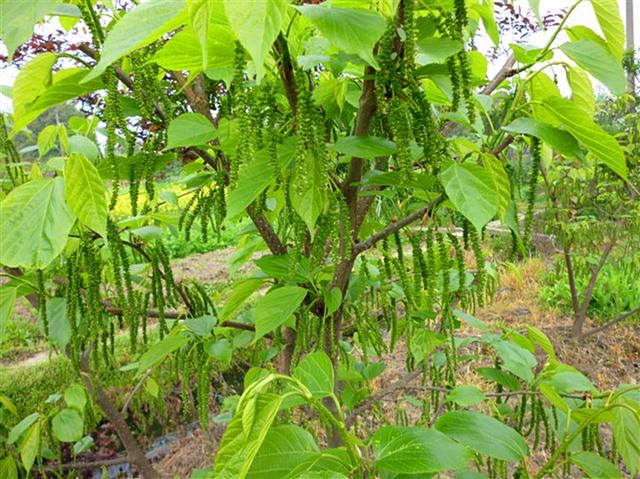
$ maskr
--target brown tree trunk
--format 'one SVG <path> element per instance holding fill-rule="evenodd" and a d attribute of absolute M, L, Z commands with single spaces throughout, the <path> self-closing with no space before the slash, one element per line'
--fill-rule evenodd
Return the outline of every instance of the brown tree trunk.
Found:
<path fill-rule="evenodd" d="M 129 428 L 124 417 L 115 406 L 98 380 L 92 372 L 89 366 L 88 354 L 85 354 L 81 362 L 82 380 L 89 392 L 93 397 L 115 429 L 126 450 L 127 458 L 130 464 L 134 466 L 142 478 L 147 479 L 160 479 L 160 474 L 155 470 Z"/>

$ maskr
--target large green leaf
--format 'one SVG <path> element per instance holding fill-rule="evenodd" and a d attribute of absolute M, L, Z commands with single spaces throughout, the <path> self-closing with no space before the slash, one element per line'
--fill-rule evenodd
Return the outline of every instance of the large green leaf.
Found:
<path fill-rule="evenodd" d="M 106 238 L 107 211 L 106 187 L 95 165 L 82 154 L 72 153 L 67 159 L 64 172 L 65 178 L 65 197 L 70 208 L 82 224 Z"/>
<path fill-rule="evenodd" d="M 324 169 L 324 160 L 308 150 L 302 158 L 298 157 L 297 160 L 303 162 L 304 176 L 295 178 L 291 182 L 289 190 L 292 206 L 294 210 L 301 218 L 305 223 L 310 231 L 314 230 L 315 224 L 319 216 L 324 209 L 326 200 L 326 195 L 325 191 L 327 178 Z"/>
<path fill-rule="evenodd" d="M 15 459 L 11 456 L 6 456 L 4 459 L 0 460 L 0 477 L 7 479 L 19 479 L 17 466 Z"/>
<path fill-rule="evenodd" d="M 41 440 L 41 425 L 39 421 L 31 425 L 25 434 L 20 446 L 20 455 L 24 466 L 28 474 L 36 458 L 40 452 Z"/>
<path fill-rule="evenodd" d="M 260 195 L 273 179 L 274 173 L 272 164 L 271 153 L 265 149 L 259 151 L 247 162 L 240 167 L 238 175 L 238 180 L 236 184 L 229 193 L 227 203 L 227 218 L 232 218 L 241 213 Z"/>
<path fill-rule="evenodd" d="M 333 394 L 334 384 L 334 373 L 332 364 L 330 358 L 322 351 L 316 351 L 306 356 L 298 365 L 295 369 L 293 375 L 298 379 L 310 390 L 314 397 L 322 398 Z"/>
<path fill-rule="evenodd" d="M 15 306 L 16 298 L 16 288 L 14 287 L 2 286 L 4 287 L 0 287 L 0 345 L 2 345 L 4 337 L 5 328 L 8 321 L 11 317 Z"/>
<path fill-rule="evenodd" d="M 526 118 L 522 117 L 515 120 L 502 128 L 510 133 L 531 135 L 550 145 L 554 149 L 565 156 L 582 157 L 583 155 L 577 140 L 568 132 L 552 126 L 532 118 Z"/>
<path fill-rule="evenodd" d="M 258 82 L 263 76 L 265 60 L 282 26 L 288 4 L 287 0 L 247 0 L 240 2 L 236 0 L 224 0 L 224 7 L 230 25 L 242 45 L 249 53 L 255 65 Z"/>
<path fill-rule="evenodd" d="M 178 27 L 186 21 L 186 14 L 180 15 L 184 10 L 184 0 L 150 0 L 138 5 L 123 16 L 115 25 L 106 37 L 99 62 L 83 81 L 85 82 L 97 77 L 105 71 L 107 67 L 119 58 L 136 49 L 145 46 L 159 38 L 164 34 Z"/>
<path fill-rule="evenodd" d="M 462 49 L 463 45 L 460 40 L 447 37 L 426 37 L 420 38 L 416 41 L 417 54 L 415 62 L 419 65 L 424 65 L 432 63 L 439 63 L 445 60 L 450 56 L 458 52 Z"/>
<path fill-rule="evenodd" d="M 209 35 L 207 39 L 207 45 L 206 68 L 203 64 L 203 52 L 196 33 L 193 28 L 187 27 L 175 35 L 155 53 L 151 60 L 166 69 L 171 70 L 189 70 L 193 73 L 213 68 L 231 68 L 233 64 L 234 49 L 233 44 L 234 36 L 229 27 L 220 25 L 212 25 L 209 29 Z"/>
<path fill-rule="evenodd" d="M 616 140 L 599 126 L 574 103 L 561 97 L 549 97 L 541 105 L 551 114 L 584 146 L 598 159 L 616 173 L 626 179 L 628 172 L 624 152 Z"/>
<path fill-rule="evenodd" d="M 615 410 L 615 418 L 613 422 L 613 435 L 620 455 L 630 473 L 630 477 L 635 477 L 640 470 L 640 421 L 638 418 L 638 403 L 632 403 L 629 401 L 625 401 L 628 408 L 618 407 Z M 633 404 L 635 404 L 636 415 L 631 411 L 634 409 Z"/>
<path fill-rule="evenodd" d="M 63 442 L 74 442 L 82 438 L 83 430 L 83 420 L 81 415 L 76 409 L 68 408 L 64 408 L 53 417 L 52 424 L 52 430 L 57 439 Z"/>
<path fill-rule="evenodd" d="M 579 40 L 561 45 L 560 48 L 565 54 L 606 86 L 614 95 L 620 95 L 625 93 L 626 85 L 625 75 L 621 63 L 614 58 L 611 53 L 600 45 L 590 40 Z"/>
<path fill-rule="evenodd" d="M 54 74 L 51 85 L 44 89 L 34 101 L 18 112 L 14 113 L 14 119 L 11 136 L 13 136 L 34 120 L 49 108 L 54 105 L 82 96 L 89 92 L 102 88 L 102 81 L 97 79 L 81 84 L 81 81 L 86 78 L 88 70 L 79 68 L 71 68 L 59 71 Z"/>
<path fill-rule="evenodd" d="M 0 0 L 0 37 L 7 49 L 8 57 L 11 58 L 16 48 L 21 44 L 30 39 L 34 31 L 34 25 L 42 20 L 45 15 L 51 13 L 55 8 L 59 1 L 55 0 L 31 0 L 27 1 L 5 0 Z"/>
<path fill-rule="evenodd" d="M 335 143 L 330 144 L 329 148 L 345 155 L 367 159 L 392 155 L 396 150 L 396 145 L 391 141 L 383 138 L 372 136 L 349 136 L 338 139 Z"/>
<path fill-rule="evenodd" d="M 35 56 L 20 69 L 16 78 L 12 89 L 14 122 L 25 114 L 28 106 L 51 85 L 53 77 L 52 74 L 52 67 L 57 61 L 57 55 L 47 52 Z"/>
<path fill-rule="evenodd" d="M 524 439 L 518 432 L 492 417 L 475 412 L 463 411 L 451 411 L 438 418 L 434 426 L 450 437 L 468 446 L 478 453 L 497 459 L 508 461 L 519 461 L 524 459 L 529 453 L 527 444 Z"/>
<path fill-rule="evenodd" d="M 255 340 L 256 340 L 271 332 L 289 320 L 298 307 L 299 307 L 307 293 L 306 289 L 296 286 L 286 286 L 270 291 L 257 301 L 255 308 Z"/>
<path fill-rule="evenodd" d="M 74 222 L 74 216 L 64 200 L 64 180 L 60 177 L 35 180 L 26 183 L 11 191 L 0 204 L 0 263 L 7 266 L 43 269 L 61 253 L 66 244 L 68 234 Z"/>
<path fill-rule="evenodd" d="M 500 339 L 491 341 L 491 345 L 495 348 L 503 362 L 503 367 L 517 376 L 530 383 L 534 377 L 532 369 L 536 366 L 537 362 L 534 355 L 526 349 L 518 345 L 513 342 Z"/>
<path fill-rule="evenodd" d="M 493 188 L 493 182 L 489 175 L 481 166 L 474 164 L 459 164 L 454 162 L 441 173 L 441 179 L 448 197 L 458 211 L 464 215 L 479 231 L 496 215 L 499 205 L 499 198 L 497 193 Z"/>
<path fill-rule="evenodd" d="M 619 63 L 622 59 L 625 48 L 625 31 L 619 9 L 618 0 L 590 0 L 600 27 L 607 41 L 608 48 Z"/>
<path fill-rule="evenodd" d="M 248 479 L 282 479 L 301 463 L 318 455 L 319 449 L 312 435 L 303 428 L 293 425 L 283 425 L 271 428 L 265 438 L 264 442 L 260 448 L 247 475 Z"/>
<path fill-rule="evenodd" d="M 49 340 L 62 351 L 70 341 L 72 333 L 71 327 L 67 318 L 66 309 L 66 298 L 56 297 L 48 300 L 46 306 L 49 325 Z"/>
<path fill-rule="evenodd" d="M 572 99 L 585 113 L 591 117 L 593 117 L 595 113 L 595 96 L 591 80 L 585 71 L 578 67 L 572 67 L 568 69 L 568 78 L 572 93 Z"/>
<path fill-rule="evenodd" d="M 375 466 L 379 471 L 409 474 L 424 474 L 466 468 L 472 453 L 463 446 L 453 441 L 439 431 L 422 427 L 408 427 L 388 426 L 377 430 L 372 439 L 375 458 Z"/>
<path fill-rule="evenodd" d="M 371 65 L 377 68 L 378 65 L 373 54 L 373 47 L 383 34 L 386 28 L 386 22 L 384 18 L 376 13 L 342 8 L 333 8 L 320 5 L 304 5 L 297 8 L 305 17 L 311 21 L 330 42 L 340 50 L 357 55 Z"/>
<path fill-rule="evenodd" d="M 204 115 L 197 113 L 184 113 L 171 121 L 167 133 L 168 137 L 166 149 L 206 144 L 216 137 L 216 131 L 214 125 Z"/>
<path fill-rule="evenodd" d="M 492 154 L 483 154 L 482 157 L 483 164 L 492 182 L 494 191 L 496 191 L 498 196 L 498 203 L 497 216 L 502 220 L 504 220 L 507 210 L 511 200 L 511 183 L 508 175 L 500 160 Z"/>
<path fill-rule="evenodd" d="M 585 451 L 581 451 L 570 456 L 570 460 L 575 464 L 591 479 L 601 479 L 605 478 L 610 479 L 622 479 L 623 476 L 621 475 L 616 466 L 601 456 L 592 452 Z"/>
<path fill-rule="evenodd" d="M 346 479 L 348 474 L 351 469 L 349 465 L 351 460 L 345 448 L 335 448 L 331 449 L 324 449 L 312 457 L 298 464 L 284 479 Z"/>
<path fill-rule="evenodd" d="M 446 399 L 463 407 L 467 407 L 480 404 L 485 398 L 484 394 L 478 387 L 470 385 L 462 385 L 456 387 L 447 394 Z"/>
<path fill-rule="evenodd" d="M 216 479 L 245 479 L 258 452 L 264 443 L 265 439 L 282 403 L 282 396 L 269 393 L 262 393 L 244 403 L 244 408 L 253 408 L 253 419 L 250 423 L 242 420 L 245 416 L 244 409 L 239 410 L 234 416 L 226 430 L 215 458 L 214 472 Z"/>
<path fill-rule="evenodd" d="M 555 82 L 545 73 L 542 71 L 538 71 L 530 81 L 529 86 L 530 99 L 532 100 L 531 107 L 534 118 L 544 123 L 548 123 L 554 126 L 557 126 L 557 119 L 546 110 L 538 103 L 551 96 L 561 96 L 559 89 Z"/>
<path fill-rule="evenodd" d="M 248 298 L 264 284 L 265 280 L 266 279 L 260 278 L 255 279 L 252 278 L 236 282 L 229 296 L 226 300 L 220 314 L 221 321 L 230 319 L 233 315 Z"/>
<path fill-rule="evenodd" d="M 12 444 L 16 442 L 25 432 L 31 426 L 40 418 L 40 414 L 36 412 L 29 415 L 24 418 L 9 431 L 9 434 L 6 440 L 6 444 Z"/>
<path fill-rule="evenodd" d="M 177 350 L 189 342 L 189 338 L 187 336 L 175 335 L 168 335 L 159 342 L 153 344 L 140 358 L 137 372 L 142 373 L 154 366 L 164 359 L 168 355 Z"/>

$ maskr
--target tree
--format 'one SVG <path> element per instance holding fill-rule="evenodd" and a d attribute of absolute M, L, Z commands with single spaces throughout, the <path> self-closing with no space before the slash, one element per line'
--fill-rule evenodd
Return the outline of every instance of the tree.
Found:
<path fill-rule="evenodd" d="M 128 330 L 132 354 L 139 354 L 137 378 L 141 385 L 161 361 L 177 360 L 185 389 L 192 375 L 197 378 L 196 410 L 205 429 L 209 419 L 210 367 L 225 367 L 238 352 L 250 350 L 254 361 L 215 459 L 214 477 L 369 477 L 381 473 L 391 477 L 467 469 L 474 451 L 483 469 L 505 477 L 509 463 L 528 478 L 526 435 L 539 430 L 546 414 L 579 411 L 574 431 L 565 435 L 545 423 L 551 457 L 535 477 L 551 473 L 567 459 L 588 472 L 599 466 L 617 472 L 615 466 L 593 452 L 600 437 L 598 421 L 612 421 L 618 449 L 632 474 L 638 471 L 637 437 L 628 432 L 638 421 L 632 387 L 607 394 L 596 392 L 585 377 L 558 362 L 548 339 L 533 327 L 524 334 L 505 328 L 494 331 L 468 314 L 484 302 L 492 282 L 480 243 L 484 226 L 496 217 L 520 234 L 502 153 L 513 142 L 526 138 L 539 153 L 542 141 L 565 157 L 582 158 L 586 152 L 624 179 L 628 174 L 624 154 L 616 140 L 594 124 L 586 108 L 591 90 L 587 70 L 616 94 L 624 93 L 621 21 L 605 0 L 592 2 L 606 38 L 574 31 L 575 38 L 559 47 L 574 63 L 564 64 L 573 88 L 573 100 L 565 99 L 545 71 L 555 52 L 557 32 L 543 48 L 515 47 L 496 77 L 487 80 L 485 58 L 469 48 L 480 21 L 496 45 L 500 39 L 490 2 L 348 2 L 289 6 L 286 1 L 153 1 L 110 12 L 114 19 L 105 29 L 99 17 L 112 7 L 81 2 L 77 13 L 92 32 L 92 45 L 80 48 L 79 66 L 51 73 L 59 57 L 46 51 L 24 65 L 14 86 L 13 136 L 54 104 L 103 90 L 106 145 L 95 162 L 80 148 L 66 147 L 64 163 L 55 163 L 47 175 L 15 174 L 21 163 L 8 154 L 8 194 L 0 206 L 0 263 L 25 270 L 22 281 L 5 289 L 9 312 L 15 296 L 38 290 L 44 332 L 74 361 L 87 388 L 117 430 L 135 467 L 146 477 L 158 476 L 91 370 L 113 365 L 113 337 Z M 204 231 L 247 216 L 254 226 L 241 254 L 267 249 L 256 263 L 258 273 L 236 284 L 221 308 L 199 284 L 175 281 L 159 231 L 175 222 L 187 235 L 197 218 Z M 357 432 L 357 414 L 381 399 L 367 396 L 367 382 L 381 372 L 369 356 L 379 356 L 401 342 L 406 345 L 407 381 L 420 376 L 426 381 L 422 425 L 377 427 L 368 437 Z M 463 321 L 478 327 L 496 365 L 488 375 L 498 390 L 489 394 L 457 384 L 463 339 L 456 335 Z M 157 193 L 153 176 L 178 154 L 193 161 L 184 172 L 190 196 L 186 204 Z M 278 413 L 305 403 L 327 428 L 327 448 L 320 449 L 311 433 Z M 506 396 L 519 414 L 492 416 L 455 409 Z M 511 97 L 497 123 L 487 121 L 487 99 L 499 89 Z M 130 219 L 117 218 L 113 212 L 123 179 L 129 180 Z M 548 364 L 534 375 L 536 344 L 548 354 Z M 33 465 L 30 428 L 23 442 L 25 469 Z M 575 455 L 567 449 L 581 433 L 590 438 Z M 474 272 L 464 262 L 463 249 L 474 251 Z M 553 381 L 557 374 L 569 375 L 571 387 Z M 600 399 L 592 408 L 586 394 L 573 399 L 577 390 Z M 179 218 L 158 213 L 171 204 Z M 137 119 L 145 127 L 142 136 L 131 130 Z M 147 339 L 153 325 L 160 334 L 156 342 Z M 141 273 L 130 269 L 133 262 L 147 265 Z M 456 225 L 464 232 L 462 242 L 452 231 Z M 451 136 L 456 124 L 466 136 Z M 574 6 L 557 27 L 561 31 Z"/>

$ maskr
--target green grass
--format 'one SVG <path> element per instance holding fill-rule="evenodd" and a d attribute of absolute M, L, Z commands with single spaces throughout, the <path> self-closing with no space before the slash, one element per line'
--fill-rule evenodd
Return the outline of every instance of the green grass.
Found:
<path fill-rule="evenodd" d="M 7 322 L 4 338 L 0 346 L 0 359 L 4 362 L 11 362 L 30 355 L 38 351 L 46 348 L 43 334 L 35 322 L 20 317 L 16 317 Z"/>
<path fill-rule="evenodd" d="M 18 417 L 23 417 L 43 407 L 46 400 L 51 394 L 64 392 L 67 387 L 79 380 L 77 372 L 69 359 L 61 355 L 55 355 L 38 363 L 21 366 L 0 368 L 0 394 L 8 397 L 16 406 L 18 410 Z M 115 347 L 116 369 L 101 368 L 97 370 L 97 374 L 103 386 L 108 390 L 124 388 L 131 385 L 134 380 L 135 370 L 124 372 L 118 370 L 117 368 L 130 363 L 136 359 L 130 354 L 128 334 L 115 338 Z M 171 386 L 175 379 L 171 369 L 171 364 L 159 367 L 153 375 L 165 392 Z M 148 338 L 151 343 L 157 340 L 157 333 L 151 331 Z M 116 395 L 116 403 L 123 401 L 125 395 Z"/>

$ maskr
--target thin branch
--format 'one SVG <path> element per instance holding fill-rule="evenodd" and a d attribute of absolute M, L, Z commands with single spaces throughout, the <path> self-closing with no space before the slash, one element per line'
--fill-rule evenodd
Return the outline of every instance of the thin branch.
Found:
<path fill-rule="evenodd" d="M 621 314 L 616 318 L 608 322 L 603 325 L 592 330 L 584 334 L 582 337 L 582 339 L 600 332 L 616 324 L 621 322 L 630 317 L 640 312 L 640 306 L 639 306 L 631 310 Z"/>
<path fill-rule="evenodd" d="M 120 68 L 116 65 L 113 66 L 116 75 L 119 80 L 133 92 L 134 87 L 134 83 L 133 79 Z M 97 59 L 97 52 L 86 43 L 81 43 L 77 45 L 77 49 L 91 58 L 95 60 Z M 154 99 L 153 103 L 155 112 L 158 117 L 164 122 L 166 121 L 166 116 L 161 106 L 160 107 Z"/>
<path fill-rule="evenodd" d="M 378 242 L 382 240 L 388 236 L 431 213 L 435 207 L 437 207 L 445 198 L 445 194 L 438 195 L 439 196 L 426 206 L 399 220 L 390 224 L 382 230 L 367 239 L 356 244 L 353 249 L 353 253 L 354 257 L 372 247 Z"/>
<path fill-rule="evenodd" d="M 598 275 L 604 266 L 616 242 L 615 238 L 609 241 L 605 246 L 598 262 L 594 267 L 591 272 L 590 278 L 584 295 L 581 307 L 581 315 L 585 317 L 593 294 Z"/>
<path fill-rule="evenodd" d="M 129 459 L 125 455 L 121 455 L 114 458 L 87 462 L 75 462 L 60 464 L 51 464 L 39 468 L 40 471 L 45 472 L 63 470 L 76 470 L 100 468 L 104 466 L 110 466 L 128 463 Z"/>
<path fill-rule="evenodd" d="M 253 325 L 234 321 L 227 320 L 220 323 L 218 326 L 254 332 L 255 328 Z M 163 317 L 166 319 L 171 319 L 180 321 L 188 319 L 191 317 L 186 313 L 172 310 L 164 311 Z M 114 316 L 121 316 L 126 313 L 122 308 L 110 306 L 105 306 L 105 312 Z M 152 318 L 160 318 L 160 311 L 153 309 L 146 310 L 147 317 Z M 271 337 L 268 334 L 267 337 Z"/>
<path fill-rule="evenodd" d="M 256 213 L 254 208 L 251 204 L 247 209 L 247 212 L 260 234 L 272 253 L 275 255 L 283 255 L 287 253 L 287 249 L 274 230 L 272 225 L 264 215 Z"/>
<path fill-rule="evenodd" d="M 491 94 L 500 84 L 500 83 L 514 74 L 516 72 L 513 70 L 516 60 L 514 54 L 511 54 L 505 62 L 501 68 L 488 84 L 484 86 L 480 92 L 480 94 L 487 95 Z"/>
<path fill-rule="evenodd" d="M 135 386 L 131 391 L 125 400 L 120 412 L 122 415 L 126 414 L 129 406 L 133 398 L 141 388 L 149 377 L 154 372 L 154 368 L 149 368 L 144 374 Z"/>
<path fill-rule="evenodd" d="M 503 151 L 514 141 L 514 137 L 511 135 L 507 135 L 501 143 L 489 152 L 491 155 L 498 156 Z"/>

